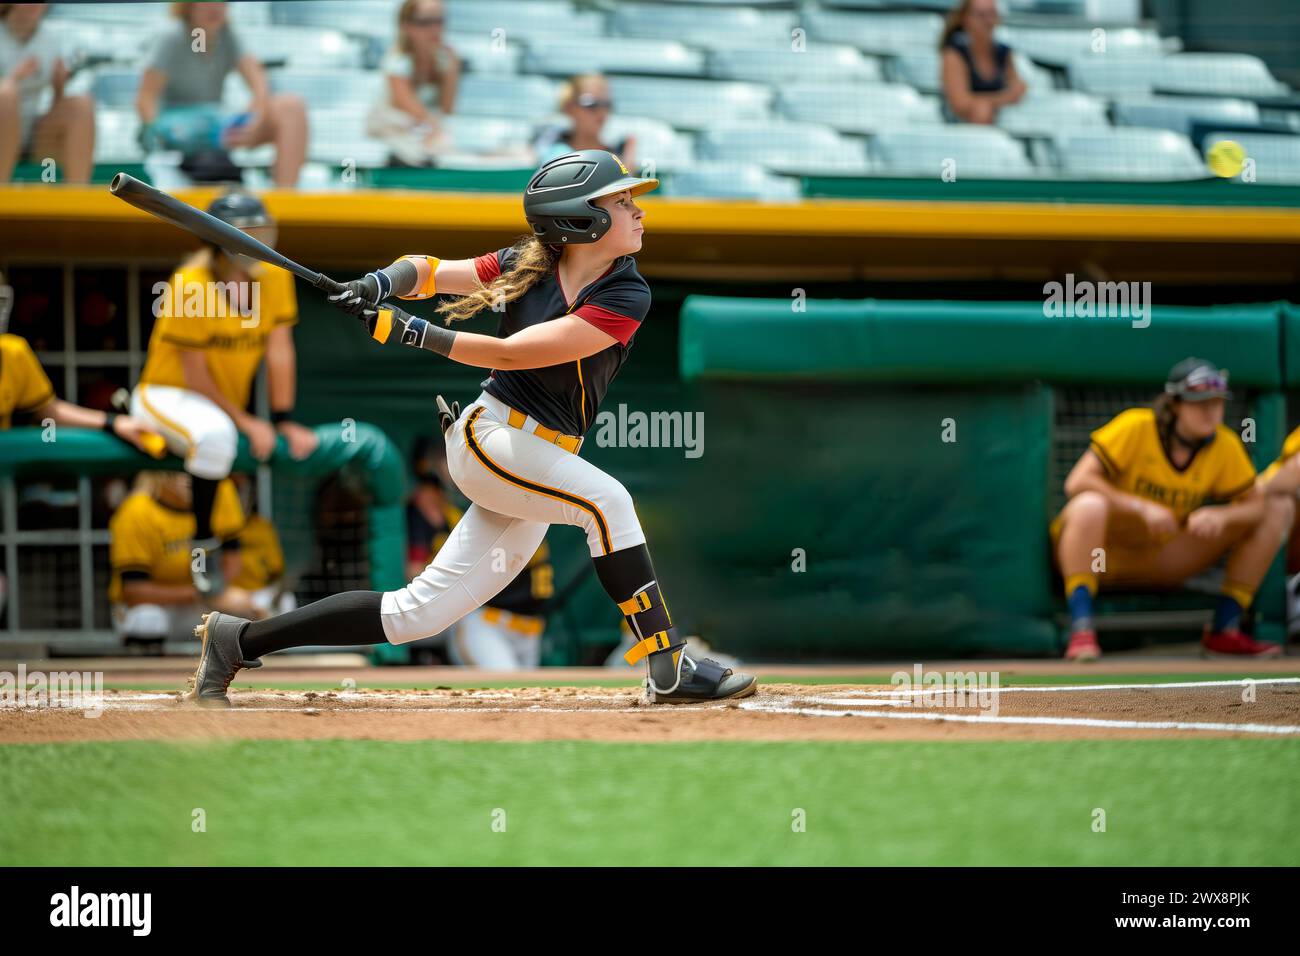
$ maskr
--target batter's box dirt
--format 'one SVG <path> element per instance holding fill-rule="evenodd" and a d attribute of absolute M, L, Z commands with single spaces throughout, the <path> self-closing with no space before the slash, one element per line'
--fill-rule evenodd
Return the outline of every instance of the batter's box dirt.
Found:
<path fill-rule="evenodd" d="M 199 708 L 176 693 L 106 692 L 95 716 L 68 708 L 0 706 L 0 744 L 87 740 L 245 738 L 279 739 L 334 738 L 401 740 L 439 739 L 520 741 L 566 739 L 651 742 L 730 740 L 1052 739 L 1086 737 L 1245 736 L 1300 740 L 1300 677 L 1252 681 L 1214 681 L 1137 685 L 1014 687 L 935 699 L 923 692 L 906 693 L 887 686 L 765 684 L 753 698 L 707 705 L 650 706 L 635 688 L 566 687 L 499 689 L 370 690 L 311 692 L 259 689 L 232 692 L 233 708 L 215 710 Z"/>

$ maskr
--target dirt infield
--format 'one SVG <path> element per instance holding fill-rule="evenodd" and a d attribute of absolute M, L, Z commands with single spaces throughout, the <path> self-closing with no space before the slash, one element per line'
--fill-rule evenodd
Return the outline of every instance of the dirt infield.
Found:
<path fill-rule="evenodd" d="M 231 710 L 199 709 L 173 691 L 109 690 L 86 710 L 9 702 L 0 705 L 0 743 L 112 740 L 276 739 L 475 740 L 528 741 L 566 739 L 633 742 L 779 740 L 1046 739 L 1231 735 L 1300 740 L 1300 677 L 1229 681 L 1206 678 L 1151 684 L 1103 684 L 972 688 L 942 696 L 923 687 L 908 689 L 885 685 L 764 683 L 752 698 L 712 705 L 648 706 L 636 688 L 577 687 L 470 689 L 296 691 L 255 687 L 233 690 Z"/>

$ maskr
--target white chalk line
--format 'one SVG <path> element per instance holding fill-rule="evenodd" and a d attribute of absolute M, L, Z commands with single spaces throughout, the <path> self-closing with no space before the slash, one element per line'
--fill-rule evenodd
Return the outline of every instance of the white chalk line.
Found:
<path fill-rule="evenodd" d="M 874 690 L 844 691 L 841 700 L 851 697 L 875 697 L 884 698 L 915 695 L 942 695 L 1022 692 L 1059 693 L 1086 691 L 1135 690 L 1144 689 L 1182 689 L 1216 687 L 1240 687 L 1276 684 L 1300 684 L 1300 677 L 1258 679 L 1248 678 L 1239 680 L 1117 684 L 1022 686 L 1007 687 L 974 685 L 921 687 L 917 688 L 895 688 Z"/>
<path fill-rule="evenodd" d="M 1025 717 L 918 712 L 845 710 L 783 706 L 780 702 L 745 701 L 740 703 L 740 708 L 757 712 L 825 717 L 851 716 L 888 719 L 912 719 L 974 723 L 1091 727 L 1110 729 L 1133 729 L 1211 731 L 1285 735 L 1300 734 L 1300 726 L 1242 723 L 1113 720 L 1097 718 Z"/>

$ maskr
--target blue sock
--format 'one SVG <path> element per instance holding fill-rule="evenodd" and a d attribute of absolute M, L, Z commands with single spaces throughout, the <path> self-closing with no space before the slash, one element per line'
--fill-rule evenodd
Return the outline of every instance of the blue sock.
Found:
<path fill-rule="evenodd" d="M 1215 633 L 1238 629 L 1243 611 L 1243 607 L 1237 600 L 1226 594 L 1220 594 L 1214 612 L 1212 629 Z"/>
<path fill-rule="evenodd" d="M 1067 599 L 1068 606 L 1071 617 L 1071 632 L 1076 633 L 1080 631 L 1093 629 L 1092 617 L 1093 613 L 1093 598 L 1087 587 L 1083 585 L 1078 585 Z"/>

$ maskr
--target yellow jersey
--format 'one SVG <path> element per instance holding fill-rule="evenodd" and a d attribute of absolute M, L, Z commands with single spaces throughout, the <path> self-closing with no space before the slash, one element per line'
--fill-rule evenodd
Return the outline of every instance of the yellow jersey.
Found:
<path fill-rule="evenodd" d="M 1277 459 L 1266 468 L 1260 475 L 1260 481 L 1270 481 L 1277 473 L 1286 461 L 1300 452 L 1300 428 L 1296 428 L 1287 437 L 1284 442 L 1283 448 Z"/>
<path fill-rule="evenodd" d="M 281 325 L 291 325 L 297 322 L 296 294 L 292 276 L 284 270 L 260 262 L 252 270 L 253 281 L 245 288 L 215 282 L 204 255 L 187 260 L 171 277 L 165 289 L 154 287 L 156 322 L 151 336 L 140 384 L 188 388 L 180 358 L 184 350 L 202 351 L 213 379 L 220 393 L 240 408 L 247 408 L 252 384 L 272 330 Z"/>
<path fill-rule="evenodd" d="M 27 341 L 18 335 L 0 333 L 0 431 L 11 427 L 14 413 L 25 414 L 37 411 L 55 398 L 54 390 L 49 379 Z"/>
<path fill-rule="evenodd" d="M 139 492 L 127 497 L 109 520 L 111 576 L 109 599 L 115 603 L 123 600 L 121 573 L 128 571 L 143 571 L 154 583 L 166 585 L 188 584 L 191 580 L 192 539 L 196 528 L 192 511 L 174 509 L 163 504 L 150 494 Z M 233 482 L 227 479 L 220 483 L 214 505 L 212 521 L 214 533 L 224 541 L 240 537 L 245 518 Z"/>
<path fill-rule="evenodd" d="M 1197 451 L 1185 468 L 1179 470 L 1170 461 L 1158 437 L 1154 410 L 1150 408 L 1132 408 L 1121 413 L 1091 435 L 1090 448 L 1103 464 L 1108 478 L 1119 489 L 1156 502 L 1171 509 L 1180 523 L 1192 512 L 1208 501 L 1228 502 L 1251 490 L 1256 476 L 1255 470 L 1239 437 L 1227 426 L 1220 424 L 1212 441 Z"/>
<path fill-rule="evenodd" d="M 277 532 L 273 524 L 260 514 L 254 514 L 249 516 L 239 536 L 240 571 L 231 584 L 250 591 L 259 590 L 276 582 L 284 575 L 284 558 Z"/>

